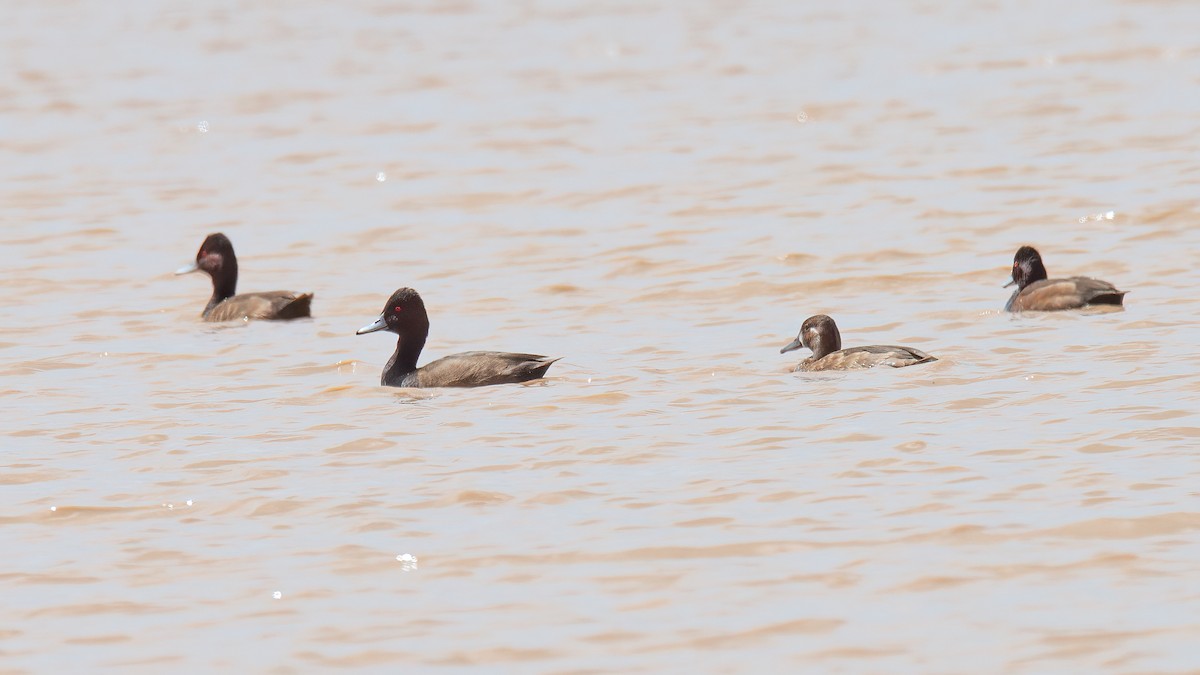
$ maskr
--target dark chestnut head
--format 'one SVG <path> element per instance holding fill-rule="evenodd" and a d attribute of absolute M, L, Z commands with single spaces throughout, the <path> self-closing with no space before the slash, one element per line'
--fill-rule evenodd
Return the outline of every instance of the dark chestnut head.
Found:
<path fill-rule="evenodd" d="M 796 339 L 781 349 L 779 353 L 784 353 L 803 347 L 809 348 L 813 353 L 812 358 L 819 359 L 830 353 L 840 350 L 841 344 L 840 333 L 833 319 L 826 315 L 815 315 L 805 320 Z"/>
<path fill-rule="evenodd" d="M 407 335 L 420 336 L 422 340 L 428 334 L 429 324 L 427 313 L 421 297 L 413 288 L 401 288 L 393 293 L 385 305 L 379 318 L 373 323 L 359 329 L 355 334 L 359 335 L 384 330 L 403 336 Z"/>
<path fill-rule="evenodd" d="M 1015 254 L 1012 269 L 1012 278 L 1006 287 L 1016 284 L 1019 290 L 1024 288 L 1030 284 L 1046 279 L 1048 275 L 1038 251 L 1030 246 L 1021 246 Z"/>
<path fill-rule="evenodd" d="M 236 274 L 237 262 L 231 242 L 223 233 L 214 233 L 206 237 L 196 255 L 195 262 L 176 271 L 176 274 L 182 274 L 198 271 L 203 271 L 214 277 L 227 274 L 231 268 Z"/>
<path fill-rule="evenodd" d="M 214 301 L 235 295 L 239 266 L 230 240 L 223 233 L 214 233 L 207 236 L 196 255 L 195 262 L 176 270 L 175 274 L 179 275 L 203 270 L 213 279 L 214 291 Z"/>

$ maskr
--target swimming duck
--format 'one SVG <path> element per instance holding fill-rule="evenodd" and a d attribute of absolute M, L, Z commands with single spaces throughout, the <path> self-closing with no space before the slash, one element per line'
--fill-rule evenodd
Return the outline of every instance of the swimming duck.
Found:
<path fill-rule="evenodd" d="M 205 239 L 196 256 L 195 262 L 177 270 L 175 274 L 180 275 L 202 270 L 212 278 L 213 293 L 202 314 L 204 321 L 217 322 L 247 318 L 252 319 L 284 320 L 310 316 L 310 307 L 313 294 L 282 291 L 236 294 L 238 263 L 230 240 L 223 233 L 213 233 Z"/>
<path fill-rule="evenodd" d="M 538 355 L 489 351 L 476 351 L 459 353 L 436 360 L 418 368 L 416 364 L 428 336 L 429 320 L 422 298 L 413 288 L 400 288 L 392 294 L 378 319 L 373 323 L 358 329 L 357 335 L 385 330 L 398 335 L 396 350 L 384 368 L 381 378 L 381 385 L 399 387 L 471 387 L 522 382 L 542 378 L 548 369 L 557 359 Z"/>
<path fill-rule="evenodd" d="M 1024 310 L 1047 311 L 1074 309 L 1098 304 L 1123 306 L 1123 297 L 1127 292 L 1117 290 L 1113 285 L 1107 282 L 1086 277 L 1075 277 L 1055 279 L 1048 279 L 1047 271 L 1037 250 L 1030 246 L 1021 246 L 1015 254 L 1012 269 L 1012 277 L 1006 287 L 1016 284 L 1017 288 L 1005 305 L 1005 311 L 1016 312 Z"/>
<path fill-rule="evenodd" d="M 801 361 L 794 370 L 808 372 L 814 371 L 859 369 L 885 365 L 898 368 L 938 360 L 917 349 L 899 346 L 867 346 L 841 349 L 840 333 L 833 319 L 826 315 L 815 315 L 805 320 L 796 339 L 781 349 L 779 353 L 785 353 L 805 346 L 812 350 L 812 356 Z"/>

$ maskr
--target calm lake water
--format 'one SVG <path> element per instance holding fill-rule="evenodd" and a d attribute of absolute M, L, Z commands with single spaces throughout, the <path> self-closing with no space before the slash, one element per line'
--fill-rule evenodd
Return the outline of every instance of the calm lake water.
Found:
<path fill-rule="evenodd" d="M 1196 335 L 1200 250 L 1200 4 L 1185 2 L 745 3 L 439 2 L 255 3 L 218 0 L 200 3 L 9 2 L 0 25 L 0 143 L 2 382 L 0 672 L 303 672 L 343 666 L 382 672 L 656 673 L 831 672 L 1200 672 L 1200 430 Z M 500 349 L 563 356 L 541 383 L 470 390 L 401 391 L 377 386 L 394 341 L 385 334 L 354 336 L 400 285 L 419 289 L 432 315 L 425 360 L 468 349 Z M 172 277 L 211 231 L 229 234 L 241 259 L 241 290 L 314 290 L 313 320 L 210 325 L 198 319 L 211 288 L 202 276 Z M 1012 316 L 1002 312 L 1013 251 L 1036 244 L 1053 275 L 1091 274 L 1130 291 L 1124 312 Z M 806 375 L 787 372 L 803 355 L 777 353 L 816 312 L 836 318 L 846 344 L 910 344 L 941 360 L 909 369 Z"/>

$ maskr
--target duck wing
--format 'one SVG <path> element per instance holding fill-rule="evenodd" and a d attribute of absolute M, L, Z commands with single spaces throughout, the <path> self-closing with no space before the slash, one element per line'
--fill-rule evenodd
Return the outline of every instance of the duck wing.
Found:
<path fill-rule="evenodd" d="M 217 305 L 204 315 L 205 321 L 218 322 L 247 318 L 251 319 L 284 320 L 311 316 L 310 309 L 313 294 L 287 291 L 272 291 L 266 292 L 241 294 L 228 298 Z"/>
<path fill-rule="evenodd" d="M 868 349 L 878 349 L 883 351 L 878 352 L 882 357 L 879 364 L 897 368 L 924 363 L 937 361 L 938 359 L 920 350 L 904 346 L 885 346 L 881 347 L 868 347 Z"/>
<path fill-rule="evenodd" d="M 532 354 L 485 351 L 473 351 L 451 355 L 429 363 L 417 370 L 419 387 L 472 387 L 521 382 L 542 378 L 550 366 L 559 359 Z"/>
<path fill-rule="evenodd" d="M 1070 278 L 1042 280 L 1031 284 L 1012 296 L 1006 306 L 1007 311 L 1054 311 L 1081 308 L 1088 305 L 1098 304 L 1123 305 L 1123 298 L 1126 293 L 1118 290 L 1111 284 L 1101 280 L 1085 277 L 1072 277 Z"/>
<path fill-rule="evenodd" d="M 898 346 L 871 345 L 844 349 L 827 355 L 818 360 L 807 360 L 800 365 L 800 370 L 811 371 L 863 369 L 883 365 L 897 368 L 938 360 L 934 357 L 914 348 Z"/>

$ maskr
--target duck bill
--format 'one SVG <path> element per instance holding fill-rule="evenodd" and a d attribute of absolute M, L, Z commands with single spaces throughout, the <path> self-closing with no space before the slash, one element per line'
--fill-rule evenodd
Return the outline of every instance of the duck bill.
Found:
<path fill-rule="evenodd" d="M 356 331 L 356 335 L 361 335 L 386 329 L 387 325 L 384 316 L 381 314 L 379 318 L 374 322 L 361 328 Z"/>
<path fill-rule="evenodd" d="M 801 348 L 803 346 L 800 338 L 797 338 L 781 349 L 780 352 L 781 354 Z"/>
<path fill-rule="evenodd" d="M 1002 286 L 1002 288 L 1007 288 L 1014 285 L 1016 283 L 1015 280 L 1010 277 L 1007 283 Z"/>
<path fill-rule="evenodd" d="M 178 269 L 173 273 L 176 275 L 181 275 L 196 272 L 200 269 L 197 263 L 193 262 Z"/>

